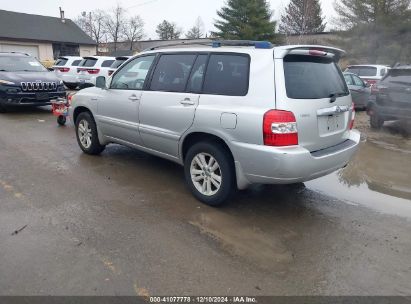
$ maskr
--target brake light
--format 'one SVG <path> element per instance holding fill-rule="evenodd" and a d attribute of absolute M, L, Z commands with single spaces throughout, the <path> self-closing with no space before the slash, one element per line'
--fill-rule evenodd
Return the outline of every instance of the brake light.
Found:
<path fill-rule="evenodd" d="M 59 71 L 65 73 L 70 71 L 70 68 L 59 68 Z"/>
<path fill-rule="evenodd" d="M 297 125 L 295 117 L 292 112 L 277 110 L 271 110 L 264 114 L 263 125 L 263 131 L 264 145 L 271 146 L 287 146 L 298 145 L 298 136 Z"/>
<path fill-rule="evenodd" d="M 72 94 L 69 94 L 67 97 L 68 104 L 71 105 L 72 100 L 73 96 Z"/>
<path fill-rule="evenodd" d="M 108 76 L 111 76 L 114 72 L 114 70 L 109 70 L 108 72 Z"/>
<path fill-rule="evenodd" d="M 87 72 L 90 74 L 98 74 L 100 71 L 100 69 L 87 69 Z"/>
<path fill-rule="evenodd" d="M 326 56 L 327 54 L 327 52 L 320 50 L 314 49 L 310 49 L 309 51 L 309 55 L 314 56 Z"/>
<path fill-rule="evenodd" d="M 354 127 L 356 113 L 355 109 L 355 105 L 356 104 L 352 103 L 351 110 L 351 120 L 349 124 L 349 128 L 351 131 Z"/>

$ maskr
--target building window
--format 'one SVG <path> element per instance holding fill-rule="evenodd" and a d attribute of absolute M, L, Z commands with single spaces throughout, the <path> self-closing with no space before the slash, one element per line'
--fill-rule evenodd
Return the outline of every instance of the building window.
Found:
<path fill-rule="evenodd" d="M 79 44 L 58 43 L 57 43 L 53 43 L 52 48 L 53 46 L 53 55 L 55 59 L 61 56 L 79 56 L 80 54 L 80 48 Z"/>

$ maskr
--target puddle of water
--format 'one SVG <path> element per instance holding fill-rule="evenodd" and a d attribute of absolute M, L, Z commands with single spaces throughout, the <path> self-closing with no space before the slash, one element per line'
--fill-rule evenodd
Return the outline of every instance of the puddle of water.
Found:
<path fill-rule="evenodd" d="M 411 144 L 409 140 L 398 138 L 384 138 L 386 135 L 376 136 L 375 134 L 362 144 L 358 153 L 347 167 L 333 174 L 305 183 L 307 188 L 317 191 L 353 204 L 357 204 L 372 208 L 380 212 L 390 214 L 411 218 Z"/>

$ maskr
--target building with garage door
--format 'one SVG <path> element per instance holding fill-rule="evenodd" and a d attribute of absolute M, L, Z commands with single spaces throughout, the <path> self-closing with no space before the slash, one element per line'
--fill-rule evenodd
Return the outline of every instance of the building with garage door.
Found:
<path fill-rule="evenodd" d="M 72 21 L 64 18 L 64 13 L 62 10 L 60 18 L 36 15 L 0 10 L 0 52 L 9 52 L 11 51 L 27 53 L 36 57 L 42 61 L 51 61 L 60 56 L 84 56 L 95 55 L 96 51 L 96 43 Z"/>

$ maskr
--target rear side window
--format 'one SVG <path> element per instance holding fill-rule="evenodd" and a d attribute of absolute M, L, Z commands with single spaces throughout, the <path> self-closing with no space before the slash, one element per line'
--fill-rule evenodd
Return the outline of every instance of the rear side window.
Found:
<path fill-rule="evenodd" d="M 68 60 L 69 59 L 64 58 L 60 58 L 55 62 L 55 66 L 62 66 L 66 65 L 66 64 Z"/>
<path fill-rule="evenodd" d="M 284 64 L 285 82 L 287 94 L 288 97 L 294 99 L 319 99 L 331 97 L 333 94 L 342 95 L 348 95 L 349 93 L 346 83 L 340 70 L 336 63 L 331 59 L 312 56 L 290 55 L 284 58 Z"/>
<path fill-rule="evenodd" d="M 111 67 L 111 66 L 114 62 L 114 60 L 107 60 L 103 61 L 103 62 L 101 66 L 104 67 Z"/>
<path fill-rule="evenodd" d="M 86 58 L 88 59 L 83 59 L 80 64 L 79 66 L 86 67 L 94 67 L 97 61 L 97 59 L 91 58 Z"/>
<path fill-rule="evenodd" d="M 75 60 L 74 62 L 73 60 L 72 66 L 79 66 L 79 65 L 81 61 L 82 60 Z"/>
<path fill-rule="evenodd" d="M 185 91 L 186 84 L 189 77 L 192 66 L 193 66 L 196 55 L 162 55 L 155 69 L 151 83 L 150 89 L 154 91 L 181 92 Z"/>
<path fill-rule="evenodd" d="M 249 79 L 250 59 L 248 56 L 227 54 L 217 54 L 212 56 L 211 54 L 204 81 L 203 93 L 206 94 L 235 96 L 244 96 L 248 94 Z"/>

